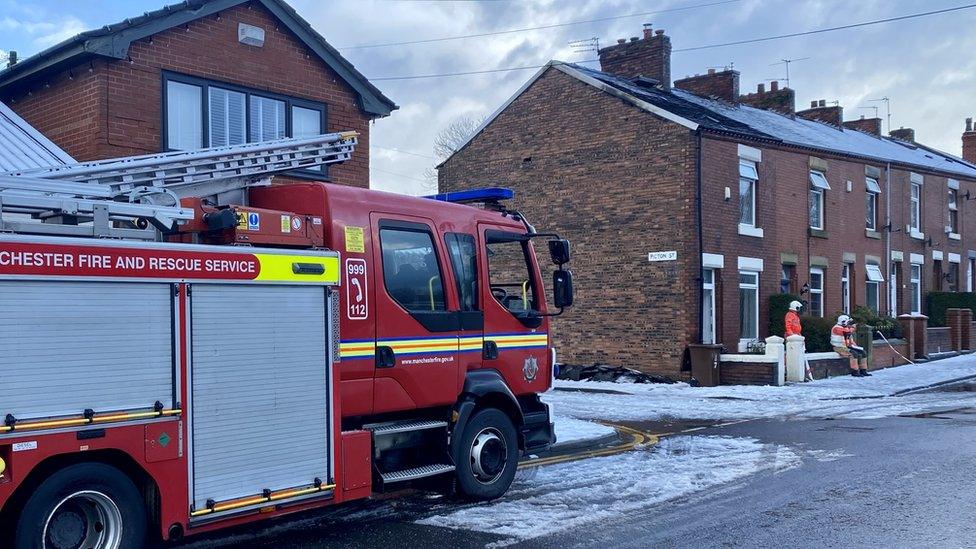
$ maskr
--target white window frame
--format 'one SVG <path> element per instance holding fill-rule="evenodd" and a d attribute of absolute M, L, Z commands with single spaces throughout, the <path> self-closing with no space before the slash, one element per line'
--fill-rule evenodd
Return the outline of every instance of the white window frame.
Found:
<path fill-rule="evenodd" d="M 707 295 L 706 299 L 710 305 L 707 310 L 711 310 L 711 315 L 707 318 L 703 318 L 703 344 L 716 344 L 716 306 L 715 285 L 716 269 L 705 267 L 702 274 L 703 294 Z M 707 332 L 704 327 L 708 328 Z"/>
<path fill-rule="evenodd" d="M 824 315 L 824 310 L 825 306 L 824 302 L 825 294 L 824 290 L 825 282 L 825 276 L 823 267 L 812 267 L 810 270 L 810 315 L 822 318 Z M 815 306 L 813 295 L 819 295 L 819 307 Z M 815 278 L 819 278 L 819 288 L 814 283 Z"/>
<path fill-rule="evenodd" d="M 875 313 L 880 313 L 881 308 L 880 295 L 881 285 L 885 280 L 879 264 L 867 263 L 865 270 L 866 286 L 865 305 L 872 309 Z M 869 297 L 873 296 L 875 304 L 873 308 L 871 306 Z"/>
<path fill-rule="evenodd" d="M 757 237 L 763 237 L 762 229 L 757 227 L 756 195 L 758 190 L 758 172 L 756 162 L 743 158 L 739 158 L 739 222 L 738 226 L 740 234 Z M 750 192 L 751 198 L 750 210 L 751 218 L 744 219 L 742 204 L 744 187 L 748 188 Z"/>
<path fill-rule="evenodd" d="M 924 233 L 921 232 L 921 200 L 923 184 L 912 180 L 910 192 L 910 217 L 909 224 L 911 236 L 918 238 L 924 238 Z"/>
<path fill-rule="evenodd" d="M 873 178 L 866 177 L 866 198 L 865 202 L 866 214 L 866 229 L 876 231 L 877 229 L 878 205 L 878 200 L 881 190 L 877 180 Z M 871 216 L 867 216 L 869 208 L 871 212 Z"/>
<path fill-rule="evenodd" d="M 759 314 L 760 292 L 760 272 L 756 271 L 745 271 L 739 270 L 739 282 L 738 286 L 740 293 L 740 302 L 742 290 L 753 290 L 755 293 L 755 306 L 753 312 L 753 318 L 755 319 L 756 335 L 753 337 L 744 337 L 743 331 L 741 311 L 741 302 L 740 305 L 740 319 L 739 317 L 740 327 L 739 351 L 742 352 L 746 350 L 750 342 L 758 339 L 759 329 Z M 742 282 L 742 276 L 754 276 L 755 283 L 746 283 Z"/>
<path fill-rule="evenodd" d="M 889 312 L 892 317 L 896 317 L 898 314 L 898 307 L 897 309 L 898 301 L 898 262 L 890 262 L 889 273 Z"/>
<path fill-rule="evenodd" d="M 911 297 L 910 308 L 912 314 L 921 314 L 921 280 L 922 264 L 916 263 L 912 263 L 910 269 L 910 285 Z"/>
<path fill-rule="evenodd" d="M 850 265 L 846 263 L 842 265 L 841 282 L 842 304 L 842 310 L 844 314 L 849 314 L 851 310 L 850 305 Z"/>
<path fill-rule="evenodd" d="M 976 271 L 976 259 L 972 258 L 968 258 L 967 265 L 967 285 L 966 283 L 967 292 L 974 292 L 973 281 L 974 271 Z"/>
<path fill-rule="evenodd" d="M 958 199 L 959 201 L 959 192 L 957 188 L 955 189 L 950 186 L 947 190 L 947 222 L 946 231 L 950 239 L 956 240 L 960 240 Z"/>
<path fill-rule="evenodd" d="M 817 230 L 823 230 L 824 226 L 824 206 L 825 198 L 824 191 L 820 189 L 811 188 L 809 192 L 809 208 L 812 213 L 814 202 L 818 203 L 817 216 L 817 220 L 812 219 L 812 215 L 807 215 L 810 219 L 810 228 Z"/>

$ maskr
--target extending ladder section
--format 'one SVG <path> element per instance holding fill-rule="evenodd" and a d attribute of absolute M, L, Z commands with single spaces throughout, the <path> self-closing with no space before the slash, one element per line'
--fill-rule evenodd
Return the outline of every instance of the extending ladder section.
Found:
<path fill-rule="evenodd" d="M 180 208 L 179 198 L 188 197 L 216 197 L 258 185 L 267 185 L 275 174 L 343 162 L 350 159 L 357 143 L 356 132 L 340 132 L 305 138 L 293 138 L 242 145 L 129 157 L 19 171 L 0 175 L 0 230 L 37 234 L 155 239 L 157 235 L 150 225 L 163 232 L 173 231 L 178 223 L 194 218 L 192 210 Z M 23 216 L 4 216 L 5 213 L 28 214 L 34 221 L 23 220 Z"/>

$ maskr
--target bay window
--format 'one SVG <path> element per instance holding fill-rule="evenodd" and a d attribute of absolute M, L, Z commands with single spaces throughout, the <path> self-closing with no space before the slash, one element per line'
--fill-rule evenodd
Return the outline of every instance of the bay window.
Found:
<path fill-rule="evenodd" d="M 325 104 L 200 78 L 164 72 L 163 120 L 165 127 L 163 134 L 163 149 L 168 150 L 190 150 L 208 147 L 229 146 L 293 137 L 310 137 L 326 132 L 327 108 Z M 301 170 L 314 177 L 327 176 L 327 165 L 314 170 Z"/>

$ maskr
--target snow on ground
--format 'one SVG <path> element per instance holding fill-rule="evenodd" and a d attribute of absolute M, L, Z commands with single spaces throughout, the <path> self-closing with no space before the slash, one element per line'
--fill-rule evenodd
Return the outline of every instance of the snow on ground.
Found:
<path fill-rule="evenodd" d="M 556 414 L 553 418 L 557 440 L 556 446 L 578 442 L 582 440 L 596 439 L 611 435 L 615 433 L 615 429 L 611 427 L 598 423 L 577 419 L 570 416 L 560 415 L 557 408 Z"/>
<path fill-rule="evenodd" d="M 976 397 L 971 393 L 928 393 L 903 396 L 891 396 L 903 391 L 970 376 L 976 376 L 976 355 L 963 355 L 928 363 L 902 366 L 874 372 L 871 378 L 840 377 L 779 387 L 771 386 L 729 386 L 698 388 L 682 383 L 670 385 L 556 381 L 556 389 L 542 396 L 562 415 L 579 419 L 600 420 L 656 420 L 669 418 L 725 420 L 782 417 L 832 417 L 871 418 L 976 405 Z M 586 389 L 600 389 L 600 393 L 589 393 Z"/>
<path fill-rule="evenodd" d="M 534 478 L 516 481 L 503 500 L 434 515 L 421 520 L 420 524 L 481 531 L 513 537 L 515 541 L 533 538 L 615 517 L 663 502 L 741 479 L 761 471 L 780 471 L 800 466 L 803 456 L 789 447 L 762 443 L 755 439 L 708 436 L 681 436 L 664 439 L 655 447 L 607 457 L 589 459 L 539 468 Z"/>

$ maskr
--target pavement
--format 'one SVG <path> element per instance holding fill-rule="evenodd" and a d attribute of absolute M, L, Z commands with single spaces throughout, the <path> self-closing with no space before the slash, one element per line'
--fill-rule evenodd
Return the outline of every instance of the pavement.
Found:
<path fill-rule="evenodd" d="M 613 384 L 559 385 L 556 412 L 574 418 L 577 437 L 523 464 L 512 490 L 503 499 L 483 504 L 466 504 L 436 495 L 413 492 L 311 512 L 192 539 L 179 547 L 411 547 L 427 545 L 462 547 L 606 547 L 818 546 L 951 547 L 971 546 L 976 530 L 972 512 L 976 507 L 976 477 L 971 475 L 976 439 L 976 382 L 960 381 L 976 378 L 976 354 L 922 365 L 897 368 L 865 380 L 839 379 L 784 388 L 686 388 Z M 659 402 L 676 399 L 666 412 L 685 406 L 688 414 L 659 413 Z M 593 415 L 600 410 L 625 408 L 612 419 Z"/>

